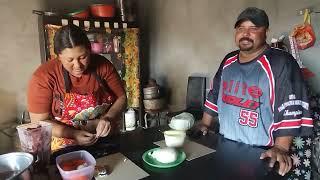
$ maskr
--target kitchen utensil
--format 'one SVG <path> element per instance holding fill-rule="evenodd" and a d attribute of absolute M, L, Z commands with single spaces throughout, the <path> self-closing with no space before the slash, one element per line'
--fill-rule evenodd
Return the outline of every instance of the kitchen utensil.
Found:
<path fill-rule="evenodd" d="M 154 87 L 149 87 L 143 88 L 144 98 L 145 99 L 155 99 L 159 97 L 160 96 L 159 87 L 157 86 L 152 86 Z"/>
<path fill-rule="evenodd" d="M 13 153 L 9 153 L 0 155 L 0 179 L 14 179 L 18 178 L 19 179 L 24 179 L 21 177 L 30 177 L 30 173 L 27 169 L 32 165 L 33 161 L 33 157 L 31 154 L 23 152 L 11 152 Z"/>
<path fill-rule="evenodd" d="M 152 110 L 159 110 L 164 108 L 165 106 L 165 99 L 161 98 L 157 99 L 147 99 L 143 100 L 144 105 L 145 109 Z"/>

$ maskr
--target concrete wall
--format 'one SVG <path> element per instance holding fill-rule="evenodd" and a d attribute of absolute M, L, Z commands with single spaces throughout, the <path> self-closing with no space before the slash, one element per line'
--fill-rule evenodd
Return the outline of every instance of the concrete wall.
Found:
<path fill-rule="evenodd" d="M 281 0 L 283 1 L 271 0 L 267 1 L 263 0 L 203 0 L 197 1 L 193 0 L 178 0 L 174 1 L 166 0 L 155 0 L 151 1 L 146 0 L 140 1 L 140 19 L 143 32 L 143 44 L 147 44 L 142 61 L 149 64 L 150 70 L 150 77 L 155 78 L 161 85 L 166 86 L 169 90 L 171 109 L 180 109 L 184 107 L 186 94 L 187 78 L 190 75 L 202 75 L 211 78 L 215 73 L 222 59 L 226 53 L 236 48 L 234 44 L 234 31 L 233 27 L 236 17 L 245 7 L 254 6 L 265 9 L 269 16 L 270 22 L 270 31 L 268 34 L 268 41 L 273 37 L 278 37 L 280 34 L 289 32 L 295 24 L 301 22 L 302 17 L 297 15 L 297 10 L 304 7 L 313 6 L 318 6 L 313 0 Z M 311 48 L 301 53 L 305 60 L 305 64 L 319 76 L 320 63 L 315 57 L 319 55 L 319 44 L 317 48 Z M 319 20 L 320 14 L 317 15 Z"/>
<path fill-rule="evenodd" d="M 33 70 L 37 67 L 40 62 L 39 45 L 38 41 L 37 18 L 32 13 L 32 9 L 40 9 L 43 5 L 40 0 L 30 0 L 26 1 L 12 0 L 0 0 L 0 13 L 1 11 L 0 22 L 1 26 L 0 31 L 1 40 L 0 47 L 0 109 L 1 118 L 0 119 L 0 127 L 6 126 L 7 123 L 15 120 L 19 113 L 18 112 L 24 109 L 26 100 L 25 95 L 27 82 Z"/>

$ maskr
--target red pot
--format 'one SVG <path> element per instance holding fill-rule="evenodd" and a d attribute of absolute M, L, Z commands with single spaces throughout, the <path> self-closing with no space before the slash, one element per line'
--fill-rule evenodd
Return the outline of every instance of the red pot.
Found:
<path fill-rule="evenodd" d="M 92 16 L 97 17 L 114 17 L 115 15 L 115 9 L 114 5 L 100 4 L 94 4 L 90 6 L 90 9 Z"/>

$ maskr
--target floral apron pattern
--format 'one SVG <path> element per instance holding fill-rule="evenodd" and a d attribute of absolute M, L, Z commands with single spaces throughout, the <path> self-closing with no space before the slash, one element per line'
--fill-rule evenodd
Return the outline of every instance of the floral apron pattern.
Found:
<path fill-rule="evenodd" d="M 105 84 L 100 77 L 98 77 L 96 73 L 92 73 L 96 76 L 96 79 L 102 87 L 104 91 L 104 95 L 101 100 L 97 98 L 97 95 L 92 93 L 87 95 L 84 95 L 76 93 L 70 93 L 71 83 L 69 75 L 67 71 L 63 68 L 64 77 L 64 81 L 66 93 L 64 95 L 62 105 L 62 113 L 61 118 L 55 118 L 59 121 L 70 126 L 78 127 L 82 122 L 86 122 L 88 120 L 92 120 L 98 117 L 108 110 L 110 106 L 114 101 L 114 96 L 110 93 L 108 93 L 108 90 Z M 75 145 L 75 141 L 72 139 L 53 137 L 52 140 L 51 147 L 52 151 L 56 151 L 60 149 L 68 146 Z"/>

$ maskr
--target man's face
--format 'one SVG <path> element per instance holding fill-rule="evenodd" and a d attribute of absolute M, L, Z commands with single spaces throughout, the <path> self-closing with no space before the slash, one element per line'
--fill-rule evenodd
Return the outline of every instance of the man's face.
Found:
<path fill-rule="evenodd" d="M 256 50 L 260 48 L 265 44 L 266 38 L 266 33 L 267 29 L 264 27 L 258 27 L 254 25 L 251 21 L 248 20 L 243 22 L 236 27 L 235 32 L 235 41 L 237 46 L 239 47 L 240 51 L 250 51 L 254 52 Z"/>
<path fill-rule="evenodd" d="M 73 48 L 67 48 L 65 49 L 58 55 L 60 60 L 64 67 L 68 72 L 74 76 L 78 77 L 82 77 L 81 76 L 88 67 L 88 66 L 90 62 L 90 54 L 88 50 L 82 46 L 77 46 Z"/>

